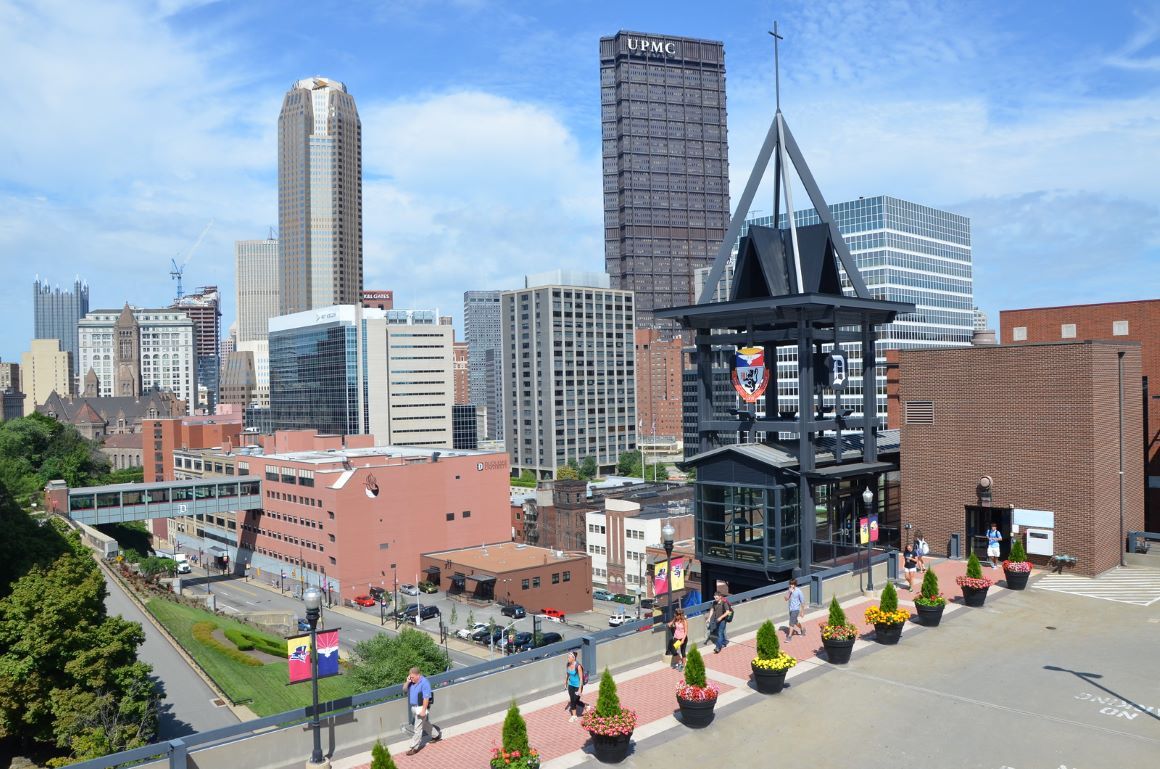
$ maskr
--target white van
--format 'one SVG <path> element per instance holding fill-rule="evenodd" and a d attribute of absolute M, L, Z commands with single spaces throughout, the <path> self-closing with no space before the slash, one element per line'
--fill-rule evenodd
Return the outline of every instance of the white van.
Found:
<path fill-rule="evenodd" d="M 176 565 L 176 572 L 179 574 L 189 574 L 193 572 L 187 556 L 183 553 L 177 553 L 174 558 Z"/>

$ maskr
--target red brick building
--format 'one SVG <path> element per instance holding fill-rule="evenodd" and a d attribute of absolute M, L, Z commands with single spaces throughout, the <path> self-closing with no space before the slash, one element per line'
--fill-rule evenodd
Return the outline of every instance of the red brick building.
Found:
<path fill-rule="evenodd" d="M 638 429 L 638 441 L 648 442 L 654 434 L 658 437 L 681 440 L 683 434 L 682 419 L 682 340 L 679 335 L 674 338 L 655 329 L 642 328 L 635 330 L 637 412 L 640 425 Z"/>
<path fill-rule="evenodd" d="M 964 556 L 994 519 L 1004 533 L 1004 554 L 1010 541 L 1011 525 L 1027 510 L 1053 513 L 1054 553 L 1078 556 L 1077 574 L 1094 575 L 1118 565 L 1122 550 L 1121 509 L 1124 532 L 1143 528 L 1144 466 L 1139 437 L 1143 428 L 1142 402 L 1133 384 L 1141 377 L 1141 351 L 1139 343 L 1094 341 L 901 351 L 899 369 L 902 520 L 925 534 L 934 554 L 945 555 L 953 534 L 958 536 Z M 980 479 L 991 478 L 990 502 L 981 494 Z M 1122 490 L 1119 476 L 1121 449 L 1124 472 Z M 1031 558 L 1044 564 L 1046 556 Z"/>
<path fill-rule="evenodd" d="M 1146 493 L 1145 506 L 1147 531 L 1160 531 L 1160 401 L 1154 400 L 1152 395 L 1160 395 L 1160 300 L 1149 300 L 1000 311 L 1002 343 L 1021 344 L 1058 341 L 1106 339 L 1121 342 L 1138 342 L 1141 348 L 1142 375 L 1148 383 L 1143 393 L 1147 423 L 1142 443 L 1137 443 L 1146 453 Z M 1133 397 L 1139 397 L 1138 378 L 1131 390 Z"/>
<path fill-rule="evenodd" d="M 571 553 L 509 542 L 427 553 L 420 558 L 423 578 L 438 583 L 440 589 L 453 594 L 459 592 L 485 599 L 491 598 L 521 605 L 530 613 L 537 613 L 548 607 L 569 614 L 592 610 L 591 560 L 584 554 Z"/>

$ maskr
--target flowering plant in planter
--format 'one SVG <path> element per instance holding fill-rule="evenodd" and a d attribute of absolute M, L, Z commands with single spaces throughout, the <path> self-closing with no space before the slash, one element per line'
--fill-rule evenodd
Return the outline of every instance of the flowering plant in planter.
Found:
<path fill-rule="evenodd" d="M 836 640 L 843 641 L 856 639 L 858 632 L 857 627 L 848 621 L 844 612 L 834 596 L 830 602 L 828 621 L 819 625 L 823 640 Z"/>
<path fill-rule="evenodd" d="M 1032 564 L 1026 559 L 1026 554 L 1024 548 L 1020 539 L 1014 538 L 1009 554 L 1009 559 L 1002 562 L 1002 568 L 1008 572 L 1030 572 L 1032 568 Z"/>
<path fill-rule="evenodd" d="M 933 569 L 927 569 L 924 575 L 923 582 L 920 591 L 920 595 L 914 599 L 915 604 L 928 607 L 933 607 L 944 606 L 946 603 L 946 598 L 939 592 L 938 577 Z"/>
<path fill-rule="evenodd" d="M 581 719 L 581 727 L 595 735 L 614 737 L 631 735 L 637 723 L 637 713 L 633 710 L 621 707 L 615 684 L 610 671 L 606 668 L 601 677 L 596 707 L 586 709 Z"/>
<path fill-rule="evenodd" d="M 797 661 L 794 657 L 781 652 L 776 629 L 771 620 L 767 620 L 758 628 L 756 640 L 756 656 L 751 662 L 753 670 L 777 671 L 788 670 L 796 665 Z"/>
<path fill-rule="evenodd" d="M 513 698 L 503 723 L 502 738 L 502 746 L 494 748 L 490 763 L 491 769 L 539 769 L 540 759 L 538 751 L 529 745 L 526 722 Z"/>
<path fill-rule="evenodd" d="M 893 584 L 888 581 L 882 593 L 879 606 L 868 608 L 865 612 L 865 620 L 871 624 L 903 624 L 911 617 L 908 611 L 898 609 L 897 593 Z"/>
<path fill-rule="evenodd" d="M 960 576 L 956 578 L 956 584 L 962 587 L 966 587 L 976 589 L 984 589 L 989 588 L 992 584 L 991 580 L 983 577 L 980 563 L 976 554 L 971 552 L 967 564 L 965 576 Z"/>
<path fill-rule="evenodd" d="M 688 654 L 682 683 L 678 685 L 676 692 L 677 697 L 684 700 L 701 702 L 716 701 L 719 694 L 719 688 L 707 682 L 703 658 L 695 644 Z"/>

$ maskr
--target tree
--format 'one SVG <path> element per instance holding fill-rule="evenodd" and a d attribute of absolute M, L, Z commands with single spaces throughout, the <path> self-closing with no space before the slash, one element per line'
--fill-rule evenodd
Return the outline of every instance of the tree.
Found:
<path fill-rule="evenodd" d="M 372 756 L 371 769 L 397 769 L 396 765 L 386 748 L 377 739 L 372 749 Z"/>
<path fill-rule="evenodd" d="M 617 464 L 617 471 L 620 476 L 638 476 L 640 465 L 640 452 L 622 452 L 619 456 Z"/>
<path fill-rule="evenodd" d="M 382 688 L 403 683 L 411 667 L 417 667 L 427 676 L 444 672 L 449 669 L 450 659 L 428 633 L 404 627 L 397 637 L 379 635 L 355 645 L 351 659 L 350 674 L 360 689 L 364 691 Z"/>
<path fill-rule="evenodd" d="M 176 565 L 175 560 L 153 556 L 141 559 L 138 565 L 143 576 L 149 579 L 153 579 L 163 574 L 171 576 L 175 573 Z"/>
<path fill-rule="evenodd" d="M 99 452 L 96 444 L 84 438 L 75 428 L 40 414 L 33 415 L 0 423 L 0 482 L 19 503 L 24 504 L 39 495 L 49 480 L 62 479 L 71 487 L 91 485 L 109 472 L 108 459 Z"/>
<path fill-rule="evenodd" d="M 579 468 L 579 474 L 581 479 L 589 481 L 596 477 L 598 471 L 598 467 L 594 457 L 588 456 L 581 461 Z"/>
<path fill-rule="evenodd" d="M 457 607 L 453 603 L 450 618 L 450 626 L 453 627 L 458 623 Z"/>
<path fill-rule="evenodd" d="M 661 463 L 650 464 L 644 475 L 644 480 L 651 480 L 664 481 L 669 479 L 669 474 L 667 466 Z"/>
<path fill-rule="evenodd" d="M 517 704 L 513 698 L 506 714 L 502 731 L 502 741 L 503 749 L 509 753 L 518 751 L 525 756 L 529 751 L 529 747 L 526 721 L 522 716 Z"/>
<path fill-rule="evenodd" d="M 558 468 L 556 474 L 556 480 L 579 480 L 579 474 L 578 469 L 574 468 L 571 463 L 569 464 Z"/>
<path fill-rule="evenodd" d="M 0 737 L 20 735 L 24 740 L 66 748 L 72 756 L 54 763 L 91 758 L 149 743 L 156 733 L 158 696 L 152 684 L 150 666 L 137 661 L 137 650 L 145 638 L 140 624 L 105 615 L 106 588 L 103 577 L 88 553 L 68 552 L 46 568 L 35 566 L 14 584 L 10 595 L 0 600 Z M 74 535 L 69 545 L 83 549 Z"/>

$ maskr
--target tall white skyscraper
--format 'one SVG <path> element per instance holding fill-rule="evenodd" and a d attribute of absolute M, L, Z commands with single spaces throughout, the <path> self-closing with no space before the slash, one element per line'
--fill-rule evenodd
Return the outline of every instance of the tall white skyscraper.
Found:
<path fill-rule="evenodd" d="M 240 240 L 235 242 L 237 329 L 237 342 L 266 341 L 268 336 L 268 320 L 279 315 L 279 240 L 273 237 L 262 240 Z"/>
<path fill-rule="evenodd" d="M 361 171 L 361 125 L 355 103 L 343 83 L 322 76 L 297 81 L 285 96 L 279 118 L 279 202 L 280 314 L 290 314 L 322 307 L 359 303 L 363 281 Z"/>

